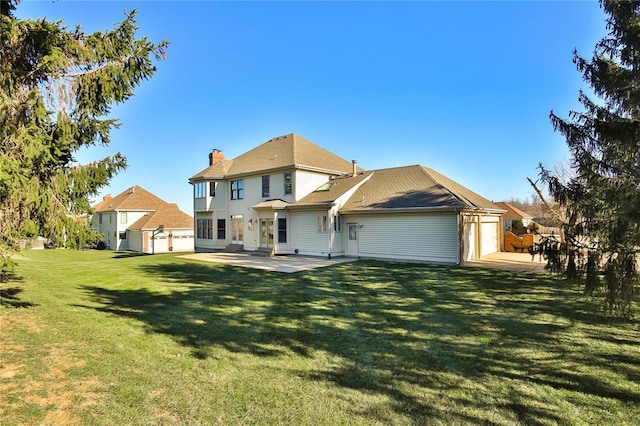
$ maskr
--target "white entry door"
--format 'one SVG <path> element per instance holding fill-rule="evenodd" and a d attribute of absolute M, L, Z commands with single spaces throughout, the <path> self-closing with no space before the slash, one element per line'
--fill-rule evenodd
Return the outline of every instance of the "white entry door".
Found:
<path fill-rule="evenodd" d="M 346 255 L 352 257 L 358 257 L 358 227 L 356 223 L 347 223 L 348 237 L 347 246 L 347 250 Z"/>

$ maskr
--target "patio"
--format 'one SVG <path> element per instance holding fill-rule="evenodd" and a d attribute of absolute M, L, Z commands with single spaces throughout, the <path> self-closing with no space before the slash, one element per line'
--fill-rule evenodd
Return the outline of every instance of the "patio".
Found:
<path fill-rule="evenodd" d="M 182 258 L 219 263 L 278 272 L 289 273 L 299 272 L 346 262 L 353 262 L 359 260 L 358 258 L 344 257 L 337 257 L 333 258 L 295 255 L 285 255 L 269 257 L 254 256 L 247 252 L 230 253 L 222 252 L 214 253 L 196 253 L 180 256 Z M 546 272 L 544 268 L 546 262 L 538 258 L 532 259 L 531 255 L 524 253 L 517 253 L 497 252 L 476 260 L 465 263 L 464 267 L 478 267 L 527 271 Z"/>

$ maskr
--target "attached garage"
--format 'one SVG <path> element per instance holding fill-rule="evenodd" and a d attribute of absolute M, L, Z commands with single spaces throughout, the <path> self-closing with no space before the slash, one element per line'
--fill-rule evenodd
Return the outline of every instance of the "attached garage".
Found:
<path fill-rule="evenodd" d="M 144 216 L 129 227 L 128 233 L 131 240 L 131 248 L 134 250 L 152 254 L 178 251 L 194 251 L 194 236 L 193 219 L 188 215 L 179 210 L 176 204 L 167 204 L 156 211 Z"/>

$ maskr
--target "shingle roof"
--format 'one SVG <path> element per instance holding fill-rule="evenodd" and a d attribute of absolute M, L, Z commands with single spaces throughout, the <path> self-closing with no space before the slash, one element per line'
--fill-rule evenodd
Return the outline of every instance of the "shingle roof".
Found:
<path fill-rule="evenodd" d="M 436 209 L 440 208 L 492 210 L 501 211 L 500 207 L 490 201 L 432 169 L 417 165 L 374 170 L 370 179 L 356 190 L 341 210 L 346 211 L 384 211 L 388 209 Z"/>
<path fill-rule="evenodd" d="M 129 229 L 137 230 L 150 229 L 157 229 L 161 224 L 167 229 L 193 229 L 194 223 L 193 218 L 179 209 L 177 204 L 171 203 L 173 204 L 166 203 L 155 211 L 144 216 L 130 226 Z"/>
<path fill-rule="evenodd" d="M 372 172 L 365 172 L 352 176 L 350 175 L 336 178 L 329 181 L 311 193 L 301 199 L 295 203 L 296 206 L 303 205 L 332 203 L 372 174 Z"/>
<path fill-rule="evenodd" d="M 338 175 L 352 172 L 352 163 L 309 141 L 296 134 L 293 133 L 274 138 L 243 154 L 232 160 L 225 160 L 219 161 L 190 178 L 190 181 L 196 181 L 208 178 L 221 178 L 227 176 L 236 176 L 256 173 L 276 169 L 284 169 L 297 167 L 305 169 L 317 169 Z"/>
<path fill-rule="evenodd" d="M 228 173 L 230 167 L 233 161 L 224 159 L 225 160 L 220 160 L 190 178 L 190 180 L 196 181 L 200 180 L 209 179 L 223 179 Z"/>
<path fill-rule="evenodd" d="M 105 200 L 95 205 L 93 210 L 96 212 L 104 212 L 118 210 L 128 210 L 132 211 L 139 210 L 154 210 L 167 203 L 165 201 L 141 187 L 136 185 L 134 185 L 120 194 L 110 199 Z"/>
<path fill-rule="evenodd" d="M 502 218 L 506 219 L 533 219 L 533 216 L 532 216 L 509 203 L 505 202 L 496 202 L 496 204 L 502 208 L 507 211 Z"/>

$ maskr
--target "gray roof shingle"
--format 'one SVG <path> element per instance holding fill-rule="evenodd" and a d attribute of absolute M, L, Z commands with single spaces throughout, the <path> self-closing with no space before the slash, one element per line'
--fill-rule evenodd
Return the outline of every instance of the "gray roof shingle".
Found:
<path fill-rule="evenodd" d="M 221 179 L 227 177 L 255 174 L 276 169 L 290 169 L 299 168 L 311 170 L 320 170 L 337 175 L 350 173 L 353 167 L 352 163 L 309 141 L 296 134 L 293 133 L 274 138 L 231 160 L 221 160 L 198 173 L 190 178 L 191 182 L 207 179 Z"/>
<path fill-rule="evenodd" d="M 341 211 L 384 211 L 390 209 L 463 209 L 502 210 L 490 201 L 432 169 L 417 165 L 384 169 L 371 171 L 372 175 L 370 179 L 360 187 L 343 207 Z"/>

